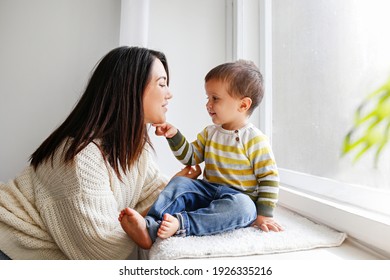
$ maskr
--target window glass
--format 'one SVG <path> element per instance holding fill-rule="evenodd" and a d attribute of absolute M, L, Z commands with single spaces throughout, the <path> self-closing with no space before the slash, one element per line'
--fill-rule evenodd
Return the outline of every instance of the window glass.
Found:
<path fill-rule="evenodd" d="M 272 4 L 273 68 L 273 147 L 279 167 L 353 184 L 380 189 L 390 189 L 390 144 L 386 145 L 380 155 L 377 167 L 374 166 L 374 149 L 369 150 L 354 164 L 353 159 L 358 150 L 341 157 L 342 146 L 345 136 L 353 126 L 355 111 L 367 96 L 389 80 L 390 76 L 390 37 L 389 33 L 390 19 L 390 1 L 374 0 L 370 1 L 362 0 L 295 0 L 291 1 L 281 0 L 273 0 Z"/>

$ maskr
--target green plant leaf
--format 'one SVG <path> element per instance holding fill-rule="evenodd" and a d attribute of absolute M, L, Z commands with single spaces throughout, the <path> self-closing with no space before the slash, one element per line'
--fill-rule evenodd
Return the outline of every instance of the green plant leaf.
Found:
<path fill-rule="evenodd" d="M 380 156 L 383 151 L 384 147 L 388 144 L 390 137 L 390 77 L 386 83 L 368 95 L 357 108 L 355 112 L 354 122 L 353 126 L 344 138 L 342 149 L 342 156 L 356 151 L 353 161 L 354 163 L 356 162 L 371 149 L 375 149 L 374 165 L 377 166 Z"/>

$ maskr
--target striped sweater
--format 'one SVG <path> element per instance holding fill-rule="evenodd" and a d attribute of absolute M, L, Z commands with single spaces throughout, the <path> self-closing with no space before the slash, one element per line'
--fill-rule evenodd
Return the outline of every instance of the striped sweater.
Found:
<path fill-rule="evenodd" d="M 185 165 L 195 165 L 204 162 L 205 164 L 203 177 L 207 182 L 230 186 L 248 195 L 256 203 L 257 215 L 272 217 L 275 206 L 278 198 L 279 184 L 279 178 L 276 164 L 272 150 L 266 136 L 251 123 L 238 130 L 225 130 L 221 126 L 211 125 L 198 134 L 197 138 L 194 142 L 190 143 L 186 140 L 184 136 L 179 132 L 173 137 L 167 140 L 176 158 Z"/>

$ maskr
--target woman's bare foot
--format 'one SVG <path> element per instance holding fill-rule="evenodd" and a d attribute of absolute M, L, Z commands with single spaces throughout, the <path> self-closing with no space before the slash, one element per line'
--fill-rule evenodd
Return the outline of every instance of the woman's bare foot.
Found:
<path fill-rule="evenodd" d="M 163 217 L 163 221 L 162 221 L 158 231 L 157 234 L 160 238 L 164 239 L 168 238 L 172 236 L 176 233 L 179 228 L 179 222 L 177 218 L 171 215 L 166 213 Z"/>
<path fill-rule="evenodd" d="M 133 209 L 129 208 L 124 208 L 119 215 L 118 219 L 120 222 L 123 229 L 136 244 L 140 247 L 144 249 L 150 249 L 152 245 L 152 241 L 147 230 L 145 220 L 143 216 Z"/>

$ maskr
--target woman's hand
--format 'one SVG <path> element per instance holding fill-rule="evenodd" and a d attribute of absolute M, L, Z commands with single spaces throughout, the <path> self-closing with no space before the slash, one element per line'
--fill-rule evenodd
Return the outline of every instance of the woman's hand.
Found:
<path fill-rule="evenodd" d="M 171 138 L 176 135 L 178 131 L 177 128 L 172 125 L 168 123 L 165 123 L 161 124 L 153 124 L 154 127 L 156 127 L 155 134 L 158 136 L 163 136 L 167 138 Z"/>
<path fill-rule="evenodd" d="M 262 230 L 266 232 L 268 232 L 271 230 L 276 232 L 283 231 L 283 228 L 277 222 L 276 223 L 272 217 L 267 217 L 258 215 L 256 219 L 253 223 L 252 226 L 256 226 L 260 228 Z"/>
<path fill-rule="evenodd" d="M 175 173 L 174 177 L 178 176 L 182 176 L 187 177 L 191 179 L 196 179 L 201 173 L 201 169 L 199 165 L 194 165 L 196 166 L 187 166 L 185 167 L 180 171 L 176 174 Z"/>

